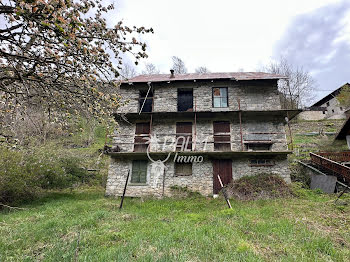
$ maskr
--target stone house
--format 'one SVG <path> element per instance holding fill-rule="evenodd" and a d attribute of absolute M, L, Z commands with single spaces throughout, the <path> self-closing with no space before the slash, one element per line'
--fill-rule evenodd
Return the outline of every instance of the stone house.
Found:
<path fill-rule="evenodd" d="M 346 119 L 346 112 L 347 108 L 340 105 L 337 97 L 341 91 L 345 87 L 349 87 L 350 85 L 349 83 L 346 83 L 318 101 L 298 115 L 298 119 L 303 120 L 310 120 L 333 119 Z"/>
<path fill-rule="evenodd" d="M 172 69 L 170 74 L 147 75 L 138 76 L 120 84 L 120 92 L 125 102 L 118 110 L 115 115 L 119 125 L 114 134 L 113 147 L 109 152 L 111 159 L 105 195 L 114 196 L 121 196 L 129 172 L 130 174 L 126 194 L 128 196 L 142 196 L 151 195 L 159 197 L 171 195 L 171 188 L 175 186 L 187 188 L 205 195 L 217 194 L 220 189 L 218 174 L 224 184 L 240 177 L 259 173 L 276 173 L 288 182 L 290 181 L 287 157 L 289 153 L 285 129 L 286 120 L 291 119 L 298 114 L 299 110 L 282 110 L 277 89 L 277 81 L 285 77 L 273 74 L 254 72 L 190 74 L 176 75 Z"/>

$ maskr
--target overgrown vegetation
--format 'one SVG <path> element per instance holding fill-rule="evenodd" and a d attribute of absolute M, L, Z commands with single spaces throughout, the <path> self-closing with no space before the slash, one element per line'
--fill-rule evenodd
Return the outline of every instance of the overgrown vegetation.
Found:
<path fill-rule="evenodd" d="M 181 199 L 146 200 L 126 198 L 123 210 L 119 210 L 119 200 L 103 197 L 103 191 L 90 189 L 70 192 L 52 193 L 44 198 L 23 206 L 24 210 L 11 210 L 0 213 L 0 261 L 185 261 L 350 261 L 350 205 L 339 208 L 334 205 L 335 196 L 321 194 L 317 191 L 299 189 L 295 192 L 298 198 L 286 198 L 252 201 L 231 201 L 233 209 L 229 211 L 223 198 L 216 199 L 200 197 Z M 350 197 L 344 195 L 343 199 L 349 203 Z"/>
<path fill-rule="evenodd" d="M 280 177 L 276 175 L 270 174 L 259 174 L 252 176 L 246 176 L 239 179 L 235 180 L 228 185 L 226 189 L 229 197 L 234 198 L 238 200 L 245 200 L 268 199 L 272 199 L 282 197 L 292 197 L 292 192 L 290 186 Z"/>
<path fill-rule="evenodd" d="M 53 136 L 49 139 L 43 141 L 40 136 L 33 136 L 29 137 L 17 144 L 12 149 L 4 146 L 0 147 L 0 203 L 7 204 L 17 204 L 35 199 L 50 189 L 62 189 L 70 187 L 75 187 L 83 184 L 104 186 L 106 181 L 108 157 L 102 154 L 103 147 L 106 139 L 106 129 L 92 121 L 89 122 L 83 118 L 70 125 L 63 135 L 57 135 L 57 139 Z"/>

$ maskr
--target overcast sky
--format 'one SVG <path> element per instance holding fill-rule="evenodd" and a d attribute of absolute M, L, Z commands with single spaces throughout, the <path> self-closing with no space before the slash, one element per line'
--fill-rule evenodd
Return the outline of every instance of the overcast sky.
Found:
<path fill-rule="evenodd" d="M 154 63 L 162 72 L 168 73 L 172 65 L 171 56 L 175 55 L 183 59 L 190 72 L 199 66 L 206 66 L 213 72 L 229 72 L 241 70 L 248 71 L 254 71 L 266 63 L 283 55 L 295 64 L 303 66 L 312 73 L 318 84 L 317 98 L 320 98 L 346 82 L 350 82 L 350 0 L 341 1 L 327 0 L 246 0 L 237 1 L 229 0 L 206 1 L 174 0 L 123 0 L 114 2 L 118 13 L 115 17 L 109 17 L 110 22 L 116 22 L 121 19 L 128 25 L 133 25 L 151 27 L 155 30 L 155 34 L 144 37 L 149 47 L 148 51 L 149 57 L 146 62 Z M 137 71 L 143 70 L 142 62 Z"/>

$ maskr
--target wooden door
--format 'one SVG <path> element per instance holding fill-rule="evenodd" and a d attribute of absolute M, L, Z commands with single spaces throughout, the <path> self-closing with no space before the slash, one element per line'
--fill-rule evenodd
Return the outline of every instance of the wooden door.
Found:
<path fill-rule="evenodd" d="M 221 186 L 218 179 L 219 174 L 222 181 L 224 186 L 228 184 L 232 181 L 232 160 L 228 159 L 223 159 L 219 160 L 213 160 L 213 193 L 216 194 L 221 190 Z"/>

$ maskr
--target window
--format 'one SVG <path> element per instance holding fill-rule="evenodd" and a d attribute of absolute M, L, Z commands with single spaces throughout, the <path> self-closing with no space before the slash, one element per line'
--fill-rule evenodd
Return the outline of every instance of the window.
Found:
<path fill-rule="evenodd" d="M 150 136 L 150 122 L 147 122 L 143 123 L 136 123 L 135 137 L 134 140 L 134 152 L 146 152 L 148 145 L 147 143 Z"/>
<path fill-rule="evenodd" d="M 333 114 L 335 112 L 333 108 L 332 111 Z"/>
<path fill-rule="evenodd" d="M 132 170 L 131 179 L 131 183 L 135 183 L 146 184 L 147 180 L 147 161 L 143 160 L 136 160 L 132 162 Z"/>
<path fill-rule="evenodd" d="M 177 123 L 176 124 L 176 135 L 177 141 L 176 150 L 179 151 L 191 151 L 192 149 L 192 122 L 179 122 Z"/>
<path fill-rule="evenodd" d="M 276 164 L 270 159 L 253 159 L 251 160 L 250 161 L 250 166 L 272 166 Z"/>
<path fill-rule="evenodd" d="M 141 112 L 152 112 L 153 106 L 153 91 L 150 90 L 149 93 L 148 90 L 141 90 L 139 94 L 139 111 L 141 110 Z M 146 93 L 148 92 L 148 94 Z M 142 108 L 142 110 L 140 109 Z"/>
<path fill-rule="evenodd" d="M 331 105 L 330 104 L 328 101 L 326 104 L 327 107 Z"/>
<path fill-rule="evenodd" d="M 192 163 L 177 163 L 176 161 L 175 166 L 175 176 L 191 176 L 192 174 Z"/>
<path fill-rule="evenodd" d="M 180 112 L 189 111 L 193 111 L 193 89 L 178 89 L 178 111 Z"/>
<path fill-rule="evenodd" d="M 213 88 L 213 107 L 217 108 L 221 108 L 228 107 L 228 89 L 226 88 Z"/>
<path fill-rule="evenodd" d="M 214 136 L 214 150 L 217 151 L 231 151 L 231 145 L 230 126 L 230 122 L 226 121 L 215 121 L 217 122 L 213 122 Z"/>
<path fill-rule="evenodd" d="M 340 107 L 340 110 L 343 111 L 343 107 Z"/>
<path fill-rule="evenodd" d="M 323 111 L 323 114 L 326 114 L 326 111 Z"/>
<path fill-rule="evenodd" d="M 246 147 L 248 151 L 267 151 L 271 150 L 271 143 L 259 143 L 249 142 L 251 143 L 246 143 Z"/>

